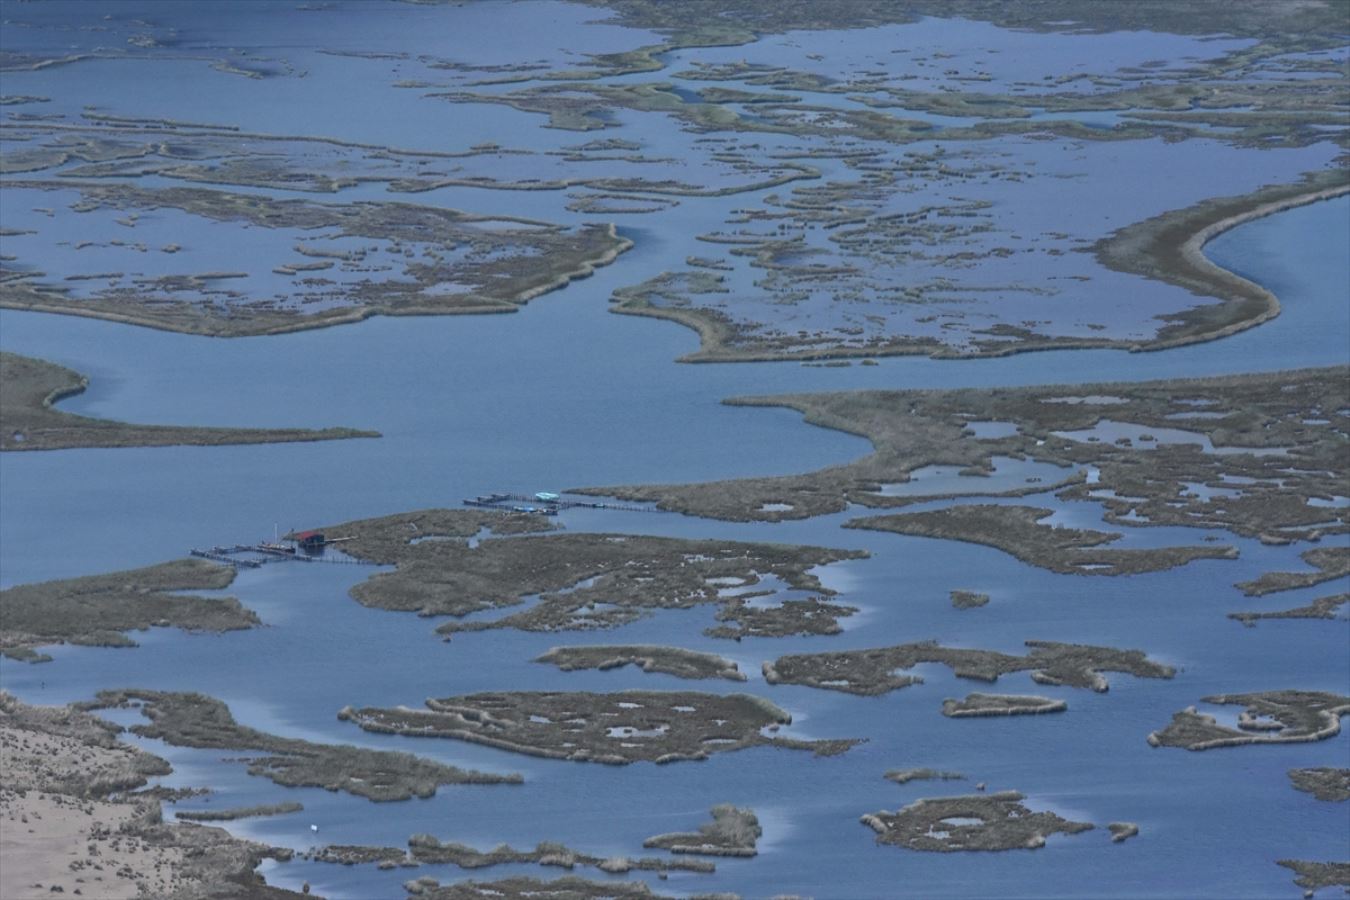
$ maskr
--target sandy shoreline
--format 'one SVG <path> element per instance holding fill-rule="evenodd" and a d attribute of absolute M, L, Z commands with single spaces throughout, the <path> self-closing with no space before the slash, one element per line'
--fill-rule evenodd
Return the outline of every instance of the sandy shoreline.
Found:
<path fill-rule="evenodd" d="M 49 898 L 56 894 L 111 900 L 144 896 L 202 896 L 282 900 L 303 895 L 265 885 L 253 870 L 264 857 L 289 857 L 289 853 L 235 838 L 221 828 L 184 824 L 163 824 L 159 798 L 133 792 L 147 783 L 148 777 L 171 771 L 166 761 L 117 741 L 113 725 L 67 707 L 35 707 L 0 692 L 0 897 L 10 900 Z"/>

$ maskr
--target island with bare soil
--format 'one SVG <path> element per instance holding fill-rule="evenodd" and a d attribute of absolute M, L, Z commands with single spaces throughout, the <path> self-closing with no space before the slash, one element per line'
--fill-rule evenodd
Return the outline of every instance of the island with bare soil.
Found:
<path fill-rule="evenodd" d="M 1068 710 L 1068 704 L 1064 701 L 1041 696 L 971 693 L 963 700 L 945 699 L 941 710 L 944 716 L 956 718 L 968 717 L 1005 716 L 1062 712 Z"/>
<path fill-rule="evenodd" d="M 440 737 L 469 741 L 533 756 L 620 765 L 641 761 L 661 763 L 707 759 L 711 754 L 767 746 L 814 751 L 819 756 L 842 754 L 859 740 L 799 740 L 764 734 L 791 723 L 791 715 L 769 701 L 743 693 L 725 696 L 692 692 L 625 691 L 612 693 L 499 692 L 427 699 L 425 711 L 408 708 L 343 708 L 338 716 L 368 731 L 416 737 Z"/>
<path fill-rule="evenodd" d="M 535 535 L 552 527 L 545 517 L 475 509 L 422 511 L 325 527 L 329 539 L 343 539 L 343 550 L 356 558 L 397 567 L 354 586 L 350 595 L 368 607 L 457 617 L 437 628 L 443 634 L 502 629 L 545 632 L 607 629 L 627 624 L 660 609 L 686 609 L 705 604 L 718 605 L 719 624 L 707 632 L 715 637 L 838 633 L 838 619 L 853 614 L 855 608 L 832 602 L 835 592 L 823 586 L 811 570 L 830 563 L 867 556 L 864 552 L 795 545 L 764 544 L 612 534 L 575 533 Z M 495 618 L 463 620 L 468 614 L 527 605 L 525 609 Z M 513 535 L 508 539 L 469 540 L 482 529 Z M 772 595 L 782 595 L 777 606 L 763 602 Z"/>
<path fill-rule="evenodd" d="M 674 853 L 722 856 L 751 857 L 757 854 L 756 844 L 762 832 L 758 819 L 751 809 L 739 808 L 729 804 L 722 804 L 711 808 L 712 823 L 700 825 L 697 831 L 661 834 L 647 838 L 642 845 L 647 848 L 665 849 Z"/>
<path fill-rule="evenodd" d="M 1287 690 L 1248 694 L 1211 696 L 1203 698 L 1204 703 L 1243 706 L 1235 729 L 1219 724 L 1214 716 L 1202 714 L 1194 706 L 1177 712 L 1167 727 L 1148 736 L 1148 742 L 1155 747 L 1180 747 L 1194 751 L 1251 744 L 1304 742 L 1321 740 L 1335 736 L 1340 730 L 1340 718 L 1350 712 L 1350 697 L 1323 692 Z"/>
<path fill-rule="evenodd" d="M 0 770 L 0 843 L 5 863 L 0 869 L 0 896 L 20 900 L 57 895 L 114 898 L 142 896 L 213 897 L 223 900 L 283 900 L 304 895 L 266 885 L 255 869 L 265 858 L 289 859 L 291 851 L 235 838 L 220 828 L 163 822 L 159 798 L 143 789 L 149 778 L 172 772 L 166 761 L 116 740 L 120 727 L 73 708 L 31 706 L 0 692 L 0 746 L 5 764 Z"/>
<path fill-rule="evenodd" d="M 291 787 L 320 787 L 332 791 L 341 791 L 376 801 L 394 801 L 433 796 L 441 786 L 463 784 L 520 784 L 524 780 L 518 775 L 501 775 L 460 769 L 406 753 L 376 750 L 348 745 L 320 744 L 300 739 L 275 736 L 237 723 L 224 703 L 199 694 L 135 690 L 100 691 L 95 701 L 80 705 L 86 709 L 137 708 L 151 721 L 131 727 L 132 733 L 183 747 L 256 752 L 260 755 L 245 758 L 249 774 L 265 777 L 280 785 Z"/>
<path fill-rule="evenodd" d="M 214 445 L 301 442 L 380 436 L 378 432 L 347 428 L 311 429 L 267 429 L 150 425 L 139 425 L 63 412 L 53 407 L 59 400 L 85 391 L 88 382 L 84 376 L 51 362 L 0 351 L 0 451 L 47 450 L 93 447 L 136 447 L 190 445 Z"/>
<path fill-rule="evenodd" d="M 1309 793 L 1319 800 L 1331 802 L 1342 802 L 1350 800 L 1350 768 L 1340 768 L 1323 767 L 1319 768 L 1294 769 L 1287 772 L 1295 789 Z"/>
<path fill-rule="evenodd" d="M 877 832 L 877 842 L 923 851 L 949 852 L 962 851 L 996 851 L 1016 849 L 1035 849 L 1043 846 L 1049 836 L 1060 833 L 1072 835 L 1093 829 L 1093 824 L 1071 821 L 1047 811 L 1035 812 L 1023 804 L 1024 795 L 1014 790 L 994 794 L 922 799 L 893 813 L 883 812 L 864 815 L 861 821 Z"/>
<path fill-rule="evenodd" d="M 880 648 L 851 650 L 784 656 L 763 665 L 764 677 L 769 684 L 794 684 L 873 697 L 923 681 L 919 676 L 899 673 L 922 663 L 946 664 L 957 677 L 993 682 L 1003 675 L 1027 670 L 1037 683 L 1107 691 L 1110 687 L 1102 672 L 1119 672 L 1139 677 L 1170 679 L 1175 673 L 1174 668 L 1150 660 L 1143 651 L 1041 641 L 1026 641 L 1031 652 L 1021 657 L 995 651 L 945 647 L 931 641 Z"/>
<path fill-rule="evenodd" d="M 234 568 L 197 559 L 185 559 L 140 569 L 18 586 L 0 591 L 0 654 L 31 662 L 49 661 L 51 657 L 36 650 L 40 646 L 65 643 L 110 647 L 133 647 L 137 645 L 125 632 L 146 630 L 153 626 L 174 627 L 189 631 L 220 632 L 252 628 L 261 624 L 256 614 L 232 598 L 211 598 L 182 594 L 191 590 L 218 590 L 228 587 L 236 577 Z"/>
<path fill-rule="evenodd" d="M 586 669 L 608 670 L 634 664 L 646 672 L 655 672 L 687 679 L 720 678 L 735 681 L 746 681 L 746 675 L 740 671 L 736 663 L 714 654 L 687 650 L 682 648 L 648 645 L 599 645 L 554 647 L 534 661 L 553 664 L 565 672 Z"/>

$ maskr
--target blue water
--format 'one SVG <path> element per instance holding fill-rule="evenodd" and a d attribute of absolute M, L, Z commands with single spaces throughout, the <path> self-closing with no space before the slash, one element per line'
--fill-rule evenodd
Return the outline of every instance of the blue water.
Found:
<path fill-rule="evenodd" d="M 566 529 L 815 544 L 869 550 L 871 558 L 825 567 L 820 577 L 859 611 L 836 637 L 720 641 L 704 636 L 713 608 L 662 612 L 612 632 L 543 635 L 491 630 L 440 640 L 436 620 L 360 607 L 346 593 L 371 568 L 280 565 L 242 572 L 228 592 L 259 612 L 265 628 L 216 636 L 150 630 L 135 650 L 56 647 L 42 667 L 0 660 L 0 684 L 29 702 L 64 703 L 115 686 L 204 691 L 227 701 L 241 722 L 281 734 L 412 751 L 459 765 L 526 776 L 524 786 L 447 787 L 431 799 L 383 805 L 315 789 L 283 790 L 212 753 L 143 742 L 177 767 L 165 783 L 216 788 L 183 808 L 301 800 L 303 813 L 230 823 L 231 831 L 299 849 L 326 842 L 402 845 L 416 831 L 480 846 L 561 840 L 587 853 L 640 856 L 647 835 L 697 827 L 717 802 L 754 807 L 765 828 L 759 858 L 718 861 L 717 875 L 644 876 L 661 892 L 735 891 L 754 898 L 789 892 L 822 897 L 1293 897 L 1292 877 L 1273 860 L 1346 858 L 1346 810 L 1291 789 L 1284 771 L 1293 767 L 1350 765 L 1350 734 L 1311 744 L 1192 753 L 1148 747 L 1144 737 L 1206 694 L 1291 688 L 1350 691 L 1346 622 L 1270 621 L 1245 629 L 1226 612 L 1290 608 L 1343 587 L 1331 585 L 1250 599 L 1231 586 L 1269 570 L 1302 568 L 1296 552 L 1217 532 L 1169 528 L 1130 530 L 1124 546 L 1196 543 L 1209 533 L 1240 548 L 1239 560 L 1200 561 L 1174 571 L 1120 578 L 1051 575 L 989 547 L 839 528 L 856 511 L 799 522 L 742 525 L 666 514 L 571 511 L 559 518 Z M 971 387 L 1186 377 L 1346 363 L 1350 350 L 1350 197 L 1296 209 L 1232 229 L 1205 248 L 1212 259 L 1271 288 L 1284 304 L 1278 319 L 1224 340 L 1161 352 L 1057 351 L 981 360 L 883 359 L 877 367 L 813 368 L 792 364 L 687 365 L 673 361 L 697 347 L 694 333 L 668 323 L 609 314 L 609 294 L 702 250 L 688 237 L 767 192 L 745 198 L 688 200 L 659 218 L 628 217 L 636 248 L 591 277 L 506 316 L 388 319 L 286 336 L 215 340 L 63 316 L 0 311 L 0 348 L 60 362 L 90 376 L 90 390 L 60 405 L 73 412 L 153 423 L 377 428 L 382 439 L 294 445 L 9 453 L 0 458 L 0 587 L 177 559 L 190 547 L 255 539 L 284 529 L 439 505 L 487 491 L 716 479 L 807 471 L 867 454 L 865 439 L 805 425 L 792 410 L 722 406 L 726 396 L 868 388 Z M 671 766 L 611 767 L 533 759 L 468 743 L 371 735 L 335 718 L 342 705 L 419 705 L 428 697 L 497 689 L 640 689 L 756 692 L 791 711 L 795 738 L 867 737 L 869 742 L 830 760 L 767 747 Z M 1108 694 L 1034 685 L 1024 672 L 989 685 L 955 679 L 945 667 L 920 666 L 925 683 L 873 699 L 762 682 L 759 664 L 782 654 L 926 640 L 1019 653 L 1028 638 L 1135 647 L 1179 669 L 1170 682 L 1111 675 Z M 928 855 L 879 845 L 858 816 L 932 796 L 970 791 L 975 782 L 1026 792 L 1029 804 L 1100 826 L 1030 853 Z M 671 643 L 733 657 L 750 681 L 691 683 L 635 670 L 566 673 L 530 661 L 556 643 Z M 402 106 L 323 125 L 338 136 L 377 141 L 385 124 L 400 142 L 450 147 L 528 126 L 542 148 L 579 142 L 576 134 L 534 129 L 535 119 L 498 106 L 449 138 L 448 124 L 474 107 L 439 107 L 414 122 Z M 339 898 L 401 897 L 400 882 L 424 874 L 450 881 L 465 874 L 447 866 L 388 872 L 299 862 L 264 866 L 269 882 Z M 221 118 L 264 130 L 305 131 L 263 99 L 300 82 L 252 82 L 184 59 L 160 66 L 210 87 Z M 70 81 L 127 114 L 161 111 L 100 80 L 138 63 L 116 59 L 22 74 L 5 91 L 58 92 Z M 1062 715 L 962 721 L 941 717 L 941 700 L 987 689 L 1064 697 L 1071 709 Z M 461 190 L 416 199 L 556 219 L 557 194 Z M 886 782 L 885 770 L 921 766 L 958 770 L 968 782 Z M 1099 506 L 1031 497 L 1079 527 L 1101 527 Z M 355 79 L 370 61 L 317 55 L 312 77 Z M 606 25 L 590 51 L 624 49 L 654 38 Z M 960 612 L 949 604 L 954 588 L 989 593 L 988 607 Z M 334 31 L 333 46 L 389 48 L 393 27 L 365 41 Z M 1114 846 L 1103 826 L 1120 820 L 1139 822 L 1141 837 Z M 658 151 L 689 145 L 645 123 Z M 514 867 L 475 872 L 482 879 L 516 871 L 551 877 L 556 871 Z M 427 10 L 399 7 L 400 27 L 427 21 Z M 577 9 L 552 3 L 548 9 L 576 32 Z M 457 53 L 472 62 L 487 62 L 461 39 Z"/>

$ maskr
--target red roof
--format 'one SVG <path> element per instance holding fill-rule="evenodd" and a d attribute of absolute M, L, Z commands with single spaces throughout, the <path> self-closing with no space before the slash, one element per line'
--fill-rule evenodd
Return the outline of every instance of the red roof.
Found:
<path fill-rule="evenodd" d="M 317 530 L 310 530 L 295 534 L 295 539 L 299 541 L 305 541 L 323 538 L 323 533 Z"/>

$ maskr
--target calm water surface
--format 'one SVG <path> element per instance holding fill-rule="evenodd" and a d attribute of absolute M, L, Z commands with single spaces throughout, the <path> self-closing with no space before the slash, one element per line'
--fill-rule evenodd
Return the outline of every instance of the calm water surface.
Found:
<path fill-rule="evenodd" d="M 183 808 L 302 800 L 304 813 L 230 824 L 231 831 L 299 849 L 322 843 L 403 845 L 417 831 L 481 847 L 559 840 L 588 853 L 638 856 L 647 835 L 697 827 L 717 802 L 753 806 L 766 831 L 756 860 L 719 860 L 716 876 L 677 874 L 653 887 L 669 892 L 735 891 L 754 898 L 788 891 L 823 897 L 1259 897 L 1295 895 L 1280 858 L 1337 859 L 1347 855 L 1346 811 L 1289 788 L 1287 768 L 1350 765 L 1350 734 L 1314 744 L 1197 753 L 1149 748 L 1144 737 L 1206 694 L 1291 688 L 1350 691 L 1346 622 L 1265 622 L 1250 630 L 1224 617 L 1236 609 L 1284 609 L 1333 591 L 1334 585 L 1251 600 L 1230 586 L 1267 570 L 1300 567 L 1296 551 L 1220 534 L 1242 557 L 1125 579 L 1051 575 L 987 547 L 839 529 L 850 513 L 776 525 L 723 523 L 672 515 L 573 510 L 560 518 L 567 529 L 859 547 L 872 557 L 826 568 L 821 577 L 860 611 L 836 638 L 710 640 L 713 610 L 667 611 L 609 633 L 550 635 L 486 632 L 439 640 L 433 620 L 359 607 L 346 594 L 371 568 L 279 565 L 242 573 L 228 592 L 259 612 L 267 627 L 218 637 L 146 632 L 137 651 L 56 647 L 47 666 L 0 661 L 2 685 L 28 702 L 64 703 L 116 685 L 205 692 L 224 699 L 243 723 L 282 734 L 412 751 L 459 765 L 525 775 L 524 786 L 448 787 L 429 800 L 381 805 L 316 789 L 283 790 L 212 753 L 141 742 L 176 766 L 166 783 L 217 788 Z M 381 440 L 246 447 L 129 449 L 5 454 L 0 463 L 0 586 L 163 562 L 197 546 L 269 537 L 271 531 L 444 504 L 485 491 L 559 489 L 578 485 L 700 480 L 806 471 L 866 454 L 865 439 L 804 425 L 794 411 L 721 406 L 726 396 L 828 390 L 1129 381 L 1344 364 L 1350 340 L 1350 197 L 1293 210 L 1236 228 L 1205 248 L 1212 259 L 1273 289 L 1285 306 L 1277 320 L 1222 341 L 1145 355 L 1113 351 L 1044 352 L 989 360 L 883 359 L 877 367 L 813 368 L 793 364 L 683 365 L 672 361 L 697 347 L 693 333 L 667 323 L 608 314 L 609 292 L 679 263 L 706 225 L 749 198 L 679 206 L 659 228 L 629 216 L 637 247 L 613 265 L 510 316 L 386 319 L 290 336 L 215 340 L 67 317 L 0 311 L 0 348 L 62 362 L 90 376 L 90 389 L 62 409 L 141 422 L 375 428 Z M 868 742 L 835 759 L 763 747 L 695 763 L 611 767 L 534 759 L 470 744 L 369 735 L 334 717 L 343 705 L 419 705 L 426 697 L 499 689 L 691 689 L 761 693 L 793 713 L 792 737 L 868 737 Z M 925 683 L 873 699 L 763 683 L 759 663 L 785 653 L 930 640 L 1017 653 L 1028 638 L 1138 647 L 1180 670 L 1171 682 L 1112 676 L 1109 694 L 1034 685 L 1025 673 L 1000 679 L 993 691 L 1042 693 L 1069 701 L 1065 715 L 964 721 L 942 718 L 940 701 L 990 686 L 954 679 L 945 667 L 920 666 Z M 966 789 L 975 782 L 1026 792 L 1029 804 L 1100 826 L 1031 853 L 929 855 L 877 845 L 859 815 Z M 690 682 L 628 670 L 566 673 L 529 661 L 556 643 L 668 643 L 725 654 L 751 677 L 746 684 Z M 399 897 L 407 877 L 463 878 L 450 866 L 386 872 L 299 862 L 266 866 L 268 881 L 339 898 Z M 235 77 L 219 96 L 248 128 L 305 131 L 312 123 L 279 122 L 247 98 L 254 84 Z M 484 206 L 543 216 L 559 202 L 526 192 L 444 192 L 434 200 L 454 205 L 476 194 Z M 918 765 L 963 771 L 969 782 L 890 784 L 883 772 Z M 430 119 L 385 110 L 407 143 L 440 141 Z M 1129 534 L 1128 547 L 1199 541 L 1208 532 L 1167 528 Z M 619 50 L 652 40 L 608 25 L 582 50 Z M 314 77 L 354 78 L 362 64 L 313 55 Z M 520 112 L 486 106 L 482 132 L 525 128 Z M 1099 524 L 1099 507 L 1048 500 L 1065 522 Z M 957 612 L 947 597 L 953 588 L 989 592 L 989 607 Z M 1114 846 L 1103 827 L 1114 820 L 1139 822 L 1141 837 Z M 142 115 L 124 84 L 107 84 L 107 101 Z M 369 139 L 381 121 L 351 116 L 349 139 Z M 396 30 L 336 44 L 370 49 Z M 56 92 L 60 69 L 30 79 Z M 575 134 L 543 132 L 542 142 L 574 143 Z M 549 5 L 568 27 L 574 7 Z M 131 62 L 89 63 L 107 74 Z"/>

